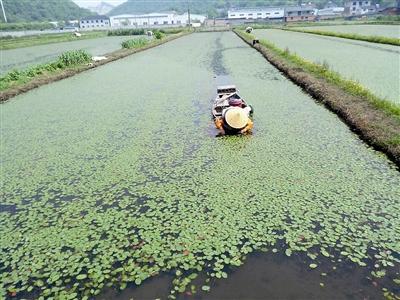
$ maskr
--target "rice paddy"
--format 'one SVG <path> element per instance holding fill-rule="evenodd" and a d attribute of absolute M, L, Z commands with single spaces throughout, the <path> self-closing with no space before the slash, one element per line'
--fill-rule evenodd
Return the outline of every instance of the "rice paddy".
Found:
<path fill-rule="evenodd" d="M 255 30 L 254 34 L 259 38 L 269 40 L 282 49 L 288 48 L 292 52 L 296 53 L 305 59 L 328 66 L 332 70 L 338 72 L 347 78 L 358 82 L 370 90 L 377 95 L 395 103 L 400 104 L 400 98 L 399 94 L 400 86 L 400 79 L 398 70 L 400 69 L 400 50 L 398 46 L 384 45 L 345 39 L 293 32 L 271 29 L 264 30 Z"/>
<path fill-rule="evenodd" d="M 261 268 L 245 269 L 247 263 L 275 271 L 280 264 L 290 281 L 303 274 L 312 281 L 309 295 L 325 298 L 339 289 L 346 290 L 343 296 L 356 297 L 399 293 L 400 211 L 400 173 L 385 156 L 367 147 L 336 116 L 317 104 L 231 32 L 193 34 L 152 49 L 21 95 L 1 106 L 1 178 L 2 182 L 0 210 L 0 297 L 23 298 L 105 299 L 130 297 L 151 281 L 162 280 L 162 287 L 156 297 L 173 299 L 193 296 L 221 298 L 243 282 L 237 274 L 257 280 Z M 252 136 L 230 136 L 217 138 L 210 116 L 210 106 L 216 87 L 222 81 L 236 84 L 244 98 L 255 107 L 255 130 Z M 361 279 L 350 286 L 336 277 Z M 277 297 L 284 295 L 284 287 L 274 289 Z M 300 295 L 294 286 L 293 295 Z"/>
<path fill-rule="evenodd" d="M 337 25 L 323 26 L 301 27 L 297 28 L 314 30 L 329 31 L 343 33 L 348 33 L 364 35 L 371 36 L 379 36 L 395 38 L 400 38 L 400 25 L 369 25 L 366 24 L 362 25 Z"/>
<path fill-rule="evenodd" d="M 0 50 L 0 76 L 14 69 L 21 70 L 35 65 L 49 62 L 55 60 L 58 56 L 67 51 L 74 50 L 85 50 L 94 56 L 101 55 L 117 50 L 121 48 L 121 43 L 130 37 L 104 37 L 102 38 L 90 39 L 78 41 L 66 42 L 22 48 L 7 50 Z"/>

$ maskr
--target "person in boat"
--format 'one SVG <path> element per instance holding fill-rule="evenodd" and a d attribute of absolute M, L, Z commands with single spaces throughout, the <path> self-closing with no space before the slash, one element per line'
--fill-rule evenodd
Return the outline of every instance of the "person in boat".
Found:
<path fill-rule="evenodd" d="M 239 133 L 243 134 L 251 132 L 253 127 L 253 123 L 250 117 L 251 111 L 251 107 L 245 105 L 244 100 L 236 98 L 229 99 L 229 107 L 223 110 L 222 117 L 217 117 L 215 120 L 215 124 L 221 135 Z"/>

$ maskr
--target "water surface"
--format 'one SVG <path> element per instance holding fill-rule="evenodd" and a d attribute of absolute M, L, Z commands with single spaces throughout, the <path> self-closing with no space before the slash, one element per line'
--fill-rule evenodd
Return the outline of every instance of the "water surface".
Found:
<path fill-rule="evenodd" d="M 285 31 L 274 29 L 267 29 L 265 30 L 255 30 L 254 33 L 257 37 L 269 40 L 282 49 L 288 48 L 292 52 L 296 53 L 306 59 L 321 64 L 325 62 L 329 65 L 330 69 L 338 72 L 346 78 L 357 81 L 377 95 L 383 97 L 400 105 L 400 47 L 396 46 L 364 42 L 346 39 L 294 32 Z"/>
<path fill-rule="evenodd" d="M 17 298 L 37 298 L 39 294 L 59 296 L 68 294 L 71 299 L 94 294 L 103 299 L 115 291 L 128 289 L 157 280 L 162 299 L 171 291 L 189 292 L 193 281 L 196 291 L 208 290 L 217 298 L 222 294 L 221 289 L 242 290 L 240 297 L 253 296 L 243 277 L 253 278 L 259 293 L 285 297 L 289 290 L 295 291 L 299 284 L 287 290 L 282 289 L 282 283 L 272 290 L 261 278 L 264 269 L 278 270 L 279 262 L 291 282 L 302 274 L 314 274 L 308 288 L 310 297 L 325 295 L 316 279 L 331 266 L 351 265 L 355 273 L 340 273 L 346 279 L 357 273 L 351 287 L 338 279 L 323 280 L 330 292 L 340 287 L 350 295 L 367 295 L 376 276 L 382 276 L 376 295 L 382 295 L 381 287 L 397 294 L 393 279 L 399 278 L 400 174 L 385 156 L 366 146 L 340 120 L 286 79 L 259 54 L 230 32 L 194 34 L 16 97 L 1 106 L 1 154 L 0 271 L 0 296 L 16 292 Z M 256 108 L 254 135 L 218 138 L 210 117 L 210 105 L 220 78 L 238 85 L 241 95 Z M 263 267 L 252 272 L 252 254 L 265 250 L 267 259 L 254 257 Z"/>
<path fill-rule="evenodd" d="M 369 36 L 381 36 L 393 38 L 400 38 L 400 25 L 370 25 L 364 24 L 366 25 L 334 25 L 324 26 L 302 27 L 298 28 L 312 30 L 328 31 L 344 33 L 352 33 Z"/>
<path fill-rule="evenodd" d="M 6 50 L 0 50 L 0 75 L 4 74 L 13 69 L 24 69 L 30 66 L 49 62 L 57 59 L 58 56 L 67 51 L 80 49 L 88 51 L 91 55 L 96 56 L 101 55 L 120 49 L 122 41 L 132 38 L 133 37 L 103 37 L 105 38 L 100 38 L 57 43 Z"/>

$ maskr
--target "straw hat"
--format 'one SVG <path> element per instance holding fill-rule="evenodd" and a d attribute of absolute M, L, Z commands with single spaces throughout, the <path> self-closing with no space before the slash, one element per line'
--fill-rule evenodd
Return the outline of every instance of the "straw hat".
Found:
<path fill-rule="evenodd" d="M 231 128 L 239 130 L 243 128 L 247 125 L 248 121 L 248 116 L 244 109 L 243 109 L 239 107 L 233 107 L 227 109 L 224 114 L 224 119 L 228 126 L 232 127 Z"/>

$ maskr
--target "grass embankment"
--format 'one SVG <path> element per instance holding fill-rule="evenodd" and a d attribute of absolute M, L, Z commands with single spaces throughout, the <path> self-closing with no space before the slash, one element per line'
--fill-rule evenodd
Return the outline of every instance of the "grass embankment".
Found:
<path fill-rule="evenodd" d="M 365 35 L 356 34 L 352 33 L 345 33 L 319 30 L 303 29 L 293 28 L 279 28 L 286 31 L 288 31 L 299 32 L 304 33 L 336 37 L 348 39 L 364 41 L 375 43 L 388 44 L 393 45 L 400 46 L 400 39 L 381 36 Z"/>
<path fill-rule="evenodd" d="M 400 167 L 400 106 L 379 97 L 375 95 L 367 89 L 356 82 L 343 78 L 339 73 L 329 70 L 329 67 L 308 61 L 295 54 L 290 53 L 289 49 L 280 49 L 273 44 L 265 40 L 261 40 L 259 44 L 252 46 L 259 51 L 269 62 L 280 70 L 290 79 L 301 87 L 315 98 L 341 117 L 362 139 L 375 148 L 384 152 Z M 246 42 L 251 46 L 255 37 L 242 31 L 236 30 L 234 31 Z"/>
<path fill-rule="evenodd" d="M 122 47 L 121 49 L 105 55 L 106 59 L 95 62 L 91 62 L 91 56 L 83 51 L 73 51 L 65 53 L 59 57 L 57 61 L 51 63 L 35 66 L 23 71 L 12 71 L 0 78 L 0 102 L 3 102 L 13 97 L 43 85 L 70 77 L 82 72 L 128 56 L 135 53 L 152 48 L 180 37 L 190 33 L 190 31 L 184 31 L 180 33 L 168 35 L 162 35 L 160 39 L 156 38 L 152 40 L 143 39 L 139 42 L 132 42 L 128 41 L 127 48 Z"/>
<path fill-rule="evenodd" d="M 84 32 L 81 37 L 76 37 L 72 32 L 57 34 L 47 34 L 30 36 L 18 37 L 4 37 L 0 39 L 0 49 L 5 50 L 26 47 L 55 43 L 72 41 L 97 38 L 102 37 L 108 36 L 106 31 L 94 31 L 92 32 Z"/>
<path fill-rule="evenodd" d="M 91 55 L 85 51 L 81 50 L 74 50 L 63 53 L 56 61 L 49 63 L 45 64 L 41 64 L 27 69 L 22 71 L 14 70 L 8 73 L 4 76 L 0 78 L 0 91 L 4 91 L 9 89 L 15 86 L 19 86 L 25 84 L 38 77 L 46 75 L 48 76 L 52 74 L 57 73 L 63 70 L 68 69 L 87 63 L 91 62 Z"/>

